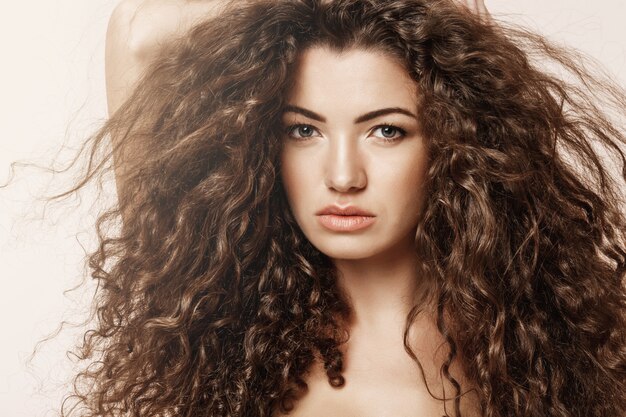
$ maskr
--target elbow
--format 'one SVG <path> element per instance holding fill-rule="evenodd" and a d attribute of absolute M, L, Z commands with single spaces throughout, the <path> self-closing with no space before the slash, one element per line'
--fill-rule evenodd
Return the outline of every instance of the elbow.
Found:
<path fill-rule="evenodd" d="M 147 62 L 154 56 L 159 44 L 159 31 L 155 21 L 151 18 L 157 18 L 151 11 L 147 1 L 143 0 L 122 0 L 114 9 L 109 21 L 107 32 L 107 37 L 108 43 L 119 49 L 124 49 L 124 55 L 128 58 L 135 62 Z"/>

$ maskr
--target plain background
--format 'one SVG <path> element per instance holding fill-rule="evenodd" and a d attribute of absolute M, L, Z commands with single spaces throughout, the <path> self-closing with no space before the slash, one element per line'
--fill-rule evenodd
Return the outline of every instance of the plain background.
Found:
<path fill-rule="evenodd" d="M 65 384 L 72 373 L 72 363 L 65 355 L 81 333 L 69 327 L 50 341 L 39 345 L 37 356 L 29 357 L 37 342 L 53 332 L 63 320 L 76 323 L 85 317 L 93 288 L 90 284 L 76 291 L 63 293 L 80 282 L 85 274 L 83 252 L 93 247 L 93 211 L 88 192 L 81 201 L 71 199 L 59 208 L 52 207 L 44 213 L 43 205 L 33 199 L 61 181 L 35 169 L 18 169 L 11 188 L 0 190 L 0 416 L 37 417 L 54 415 L 67 388 Z M 24 160 L 46 165 L 56 156 L 64 162 L 79 143 L 99 126 L 106 117 L 103 56 L 107 20 L 117 1 L 111 0 L 38 0 L 27 2 L 13 2 L 5 7 L 0 17 L 0 172 L 0 184 L 8 181 L 11 161 Z M 626 14 L 626 3 L 622 0 L 487 0 L 488 9 L 498 18 L 526 25 L 560 42 L 576 47 L 599 60 L 622 85 L 626 85 L 626 28 L 622 25 Z M 114 188 L 109 183 L 104 192 L 113 197 Z M 64 143 L 67 150 L 56 155 Z"/>

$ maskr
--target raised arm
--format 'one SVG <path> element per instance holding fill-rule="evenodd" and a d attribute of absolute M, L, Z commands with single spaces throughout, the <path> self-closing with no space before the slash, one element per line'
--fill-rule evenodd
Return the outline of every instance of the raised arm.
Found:
<path fill-rule="evenodd" d="M 167 42 L 182 35 L 194 25 L 205 19 L 213 16 L 220 11 L 226 0 L 205 0 L 201 1 L 179 0 L 122 0 L 114 10 L 109 22 L 106 38 L 105 61 L 107 97 L 109 113 L 113 114 L 128 97 L 146 68 Z"/>
<path fill-rule="evenodd" d="M 180 36 L 196 24 L 207 18 L 215 16 L 227 2 L 227 0 L 122 0 L 115 8 L 110 18 L 106 37 L 105 56 L 105 69 L 108 112 L 111 117 L 130 95 L 150 63 L 168 42 Z M 124 192 L 123 170 L 119 155 L 114 155 L 114 165 L 118 197 Z M 114 136 L 112 140 L 114 144 L 116 139 Z"/>

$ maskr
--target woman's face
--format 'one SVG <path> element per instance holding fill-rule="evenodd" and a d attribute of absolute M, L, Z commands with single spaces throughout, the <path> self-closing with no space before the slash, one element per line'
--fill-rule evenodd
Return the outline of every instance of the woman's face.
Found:
<path fill-rule="evenodd" d="M 305 51 L 300 58 L 294 88 L 290 91 L 282 120 L 285 131 L 281 155 L 282 179 L 291 209 L 298 224 L 309 241 L 323 253 L 334 259 L 361 259 L 388 256 L 399 251 L 412 250 L 422 196 L 422 184 L 427 162 L 427 147 L 418 132 L 417 107 L 417 86 L 400 63 L 390 55 L 361 49 L 351 49 L 340 54 L 324 47 L 314 47 Z M 325 210 L 330 207 L 358 209 L 365 213 L 334 213 Z"/>

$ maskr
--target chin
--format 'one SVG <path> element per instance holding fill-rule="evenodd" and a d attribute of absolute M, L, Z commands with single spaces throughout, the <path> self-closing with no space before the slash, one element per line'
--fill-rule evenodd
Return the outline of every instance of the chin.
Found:
<path fill-rule="evenodd" d="M 370 257 L 359 252 L 349 251 L 338 251 L 336 252 L 322 252 L 326 255 L 331 259 L 336 260 L 360 260 L 365 259 Z"/>
<path fill-rule="evenodd" d="M 317 245 L 315 241 L 311 243 L 322 253 L 332 259 L 356 260 L 369 258 L 376 255 L 378 252 L 370 245 L 360 243 L 336 242 L 332 244 L 326 243 Z"/>

